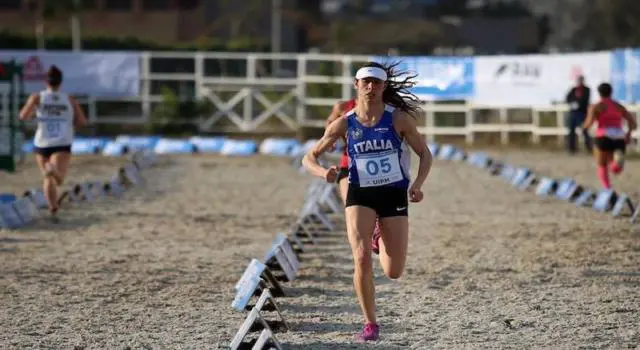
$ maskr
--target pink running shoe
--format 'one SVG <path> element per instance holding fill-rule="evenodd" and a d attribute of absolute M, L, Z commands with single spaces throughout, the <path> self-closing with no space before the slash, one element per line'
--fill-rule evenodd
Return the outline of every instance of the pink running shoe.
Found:
<path fill-rule="evenodd" d="M 379 254 L 379 242 L 381 235 L 379 220 L 377 218 L 372 238 L 372 249 L 375 254 Z"/>
<path fill-rule="evenodd" d="M 372 323 L 367 323 L 361 332 L 357 334 L 356 339 L 356 340 L 360 342 L 373 341 L 377 341 L 379 338 L 379 325 Z"/>

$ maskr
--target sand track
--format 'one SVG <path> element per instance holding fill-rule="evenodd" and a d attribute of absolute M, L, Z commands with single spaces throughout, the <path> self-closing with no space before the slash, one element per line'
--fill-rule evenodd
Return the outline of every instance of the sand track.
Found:
<path fill-rule="evenodd" d="M 233 287 L 251 258 L 262 258 L 275 234 L 286 229 L 296 217 L 311 179 L 292 168 L 289 160 L 259 156 L 246 158 L 202 157 L 162 157 L 160 166 L 145 173 L 145 184 L 125 194 L 126 200 L 102 199 L 88 205 L 73 205 L 65 209 L 62 223 L 55 227 L 43 222 L 15 231 L 0 231 L 0 349 L 84 349 L 210 349 L 227 345 L 245 316 L 232 309 Z M 411 242 L 406 273 L 399 281 L 388 281 L 376 264 L 379 315 L 383 339 L 375 346 L 382 349 L 537 348 L 629 348 L 640 347 L 640 232 L 625 221 L 566 203 L 516 191 L 497 178 L 467 165 L 437 161 L 425 189 L 425 202 L 410 207 Z M 304 255 L 298 280 L 285 284 L 287 296 L 277 300 L 293 330 L 277 336 L 288 348 L 323 349 L 363 348 L 350 341 L 362 322 L 351 283 L 352 261 L 343 231 L 328 235 L 314 250 Z M 491 152 L 500 158 L 550 176 L 571 176 L 588 185 L 597 186 L 591 158 L 539 152 Z M 83 156 L 76 159 L 68 182 L 106 177 L 123 161 Z M 31 159 L 16 175 L 0 174 L 0 191 L 18 192 L 39 184 L 39 175 Z M 640 162 L 628 161 L 626 172 L 613 183 L 639 201 Z"/>

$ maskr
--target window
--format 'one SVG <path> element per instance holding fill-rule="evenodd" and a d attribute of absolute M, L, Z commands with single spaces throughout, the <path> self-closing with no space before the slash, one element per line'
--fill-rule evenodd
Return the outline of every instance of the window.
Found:
<path fill-rule="evenodd" d="M 104 3 L 104 7 L 107 11 L 108 10 L 129 11 L 133 9 L 132 2 L 132 0 L 105 0 Z"/>
<path fill-rule="evenodd" d="M 143 10 L 169 10 L 171 7 L 172 0 L 143 0 L 142 5 Z"/>

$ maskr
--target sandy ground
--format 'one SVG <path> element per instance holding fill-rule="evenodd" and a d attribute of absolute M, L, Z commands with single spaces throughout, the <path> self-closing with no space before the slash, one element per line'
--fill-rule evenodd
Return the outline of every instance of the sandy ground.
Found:
<path fill-rule="evenodd" d="M 296 217 L 311 179 L 292 168 L 289 160 L 258 156 L 245 158 L 199 157 L 162 157 L 159 167 L 145 171 L 145 184 L 125 194 L 125 199 L 104 199 L 88 204 L 67 206 L 57 227 L 44 221 L 16 231 L 0 231 L 0 349 L 225 349 L 246 315 L 231 308 L 234 285 L 251 258 L 262 258 L 276 233 L 286 229 Z M 564 349 L 640 349 L 640 232 L 626 221 L 553 199 L 544 199 L 515 190 L 497 178 L 467 165 L 437 161 L 425 187 L 426 199 L 410 208 L 411 239 L 407 271 L 399 281 L 386 280 L 376 262 L 378 315 L 382 327 L 381 340 L 374 345 L 381 349 Z M 325 236 L 318 245 L 303 255 L 299 279 L 284 284 L 287 297 L 276 299 L 293 330 L 276 334 L 287 349 L 333 349 L 366 348 L 351 341 L 363 322 L 351 283 L 352 263 L 344 232 L 338 232 Z M 515 165 L 526 165 L 549 176 L 572 176 L 586 184 L 596 185 L 591 157 L 529 152 L 491 152 Z M 69 182 L 107 177 L 124 160 L 87 157 L 75 159 Z M 16 175 L 0 174 L 0 191 L 20 192 L 39 183 L 39 175 L 31 159 Z M 640 162 L 630 161 L 624 174 L 613 182 L 639 200 Z"/>

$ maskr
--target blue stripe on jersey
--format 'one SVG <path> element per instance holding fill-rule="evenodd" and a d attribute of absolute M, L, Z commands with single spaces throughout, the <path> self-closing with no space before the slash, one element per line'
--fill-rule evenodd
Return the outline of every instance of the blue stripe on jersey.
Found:
<path fill-rule="evenodd" d="M 407 150 L 403 146 L 403 142 L 395 130 L 393 124 L 393 107 L 387 105 L 380 121 L 374 126 L 368 127 L 361 124 L 358 120 L 354 110 L 347 114 L 348 125 L 347 130 L 347 147 L 349 158 L 349 183 L 361 187 L 376 187 L 387 186 L 407 189 L 409 185 L 409 175 L 405 158 L 409 154 L 404 154 Z"/>

